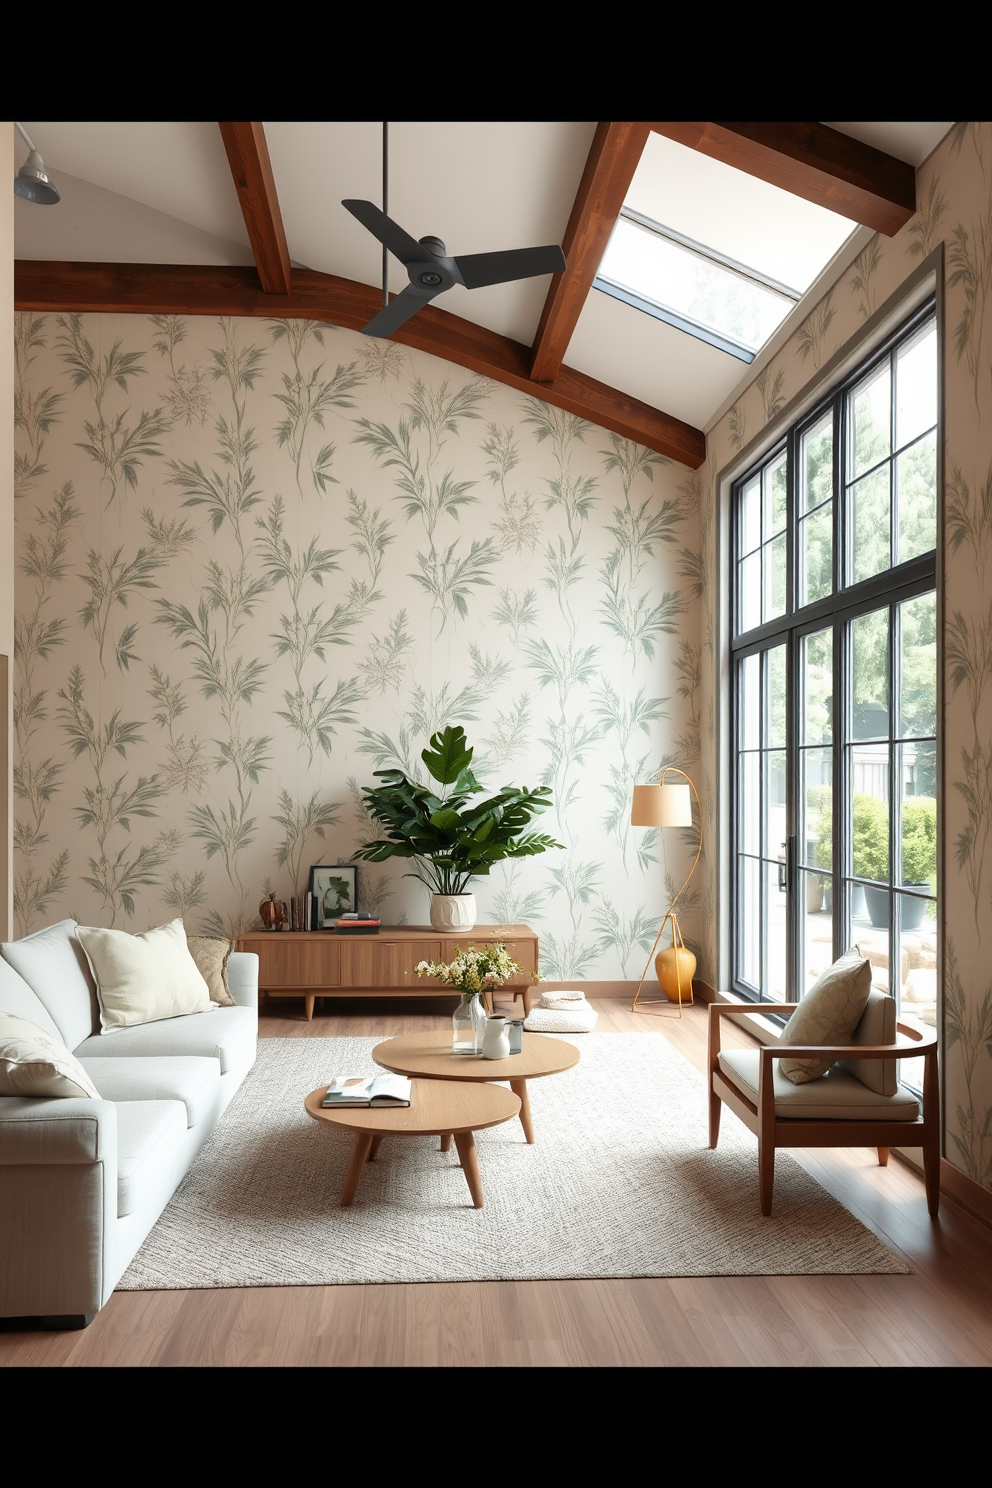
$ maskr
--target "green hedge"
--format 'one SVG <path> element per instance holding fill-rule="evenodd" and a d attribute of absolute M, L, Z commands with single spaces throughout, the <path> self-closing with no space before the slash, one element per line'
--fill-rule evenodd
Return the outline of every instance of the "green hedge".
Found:
<path fill-rule="evenodd" d="M 887 883 L 889 874 L 889 804 L 871 795 L 856 792 L 853 802 L 852 868 L 855 876 Z M 937 864 L 936 801 L 931 797 L 911 797 L 902 802 L 902 882 L 907 883 L 928 883 L 935 889 Z M 807 793 L 807 810 L 811 837 L 815 840 L 813 858 L 815 867 L 830 868 L 832 859 L 833 841 L 830 786 L 810 787 Z"/>

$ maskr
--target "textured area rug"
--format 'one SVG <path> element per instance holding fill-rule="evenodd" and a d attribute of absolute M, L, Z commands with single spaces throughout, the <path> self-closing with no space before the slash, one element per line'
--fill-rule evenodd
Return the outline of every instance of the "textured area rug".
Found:
<path fill-rule="evenodd" d="M 756 1140 L 726 1108 L 718 1150 L 709 1151 L 704 1079 L 660 1036 L 595 1032 L 570 1039 L 581 1051 L 581 1063 L 566 1073 L 529 1082 L 536 1143 L 528 1147 L 518 1120 L 476 1134 L 486 1207 L 475 1210 L 454 1149 L 442 1155 L 437 1139 L 388 1138 L 364 1172 L 352 1208 L 339 1207 L 352 1138 L 306 1116 L 302 1099 L 337 1072 L 371 1072 L 374 1038 L 260 1039 L 256 1065 L 120 1282 L 119 1290 L 445 1281 L 878 1273 L 907 1274 L 911 1271 L 786 1153 L 777 1155 L 774 1214 L 762 1219 L 758 1205 Z"/>

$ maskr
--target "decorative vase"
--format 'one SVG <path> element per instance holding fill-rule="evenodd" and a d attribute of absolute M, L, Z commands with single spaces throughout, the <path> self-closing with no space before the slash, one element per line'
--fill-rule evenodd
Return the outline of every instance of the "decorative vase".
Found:
<path fill-rule="evenodd" d="M 475 897 L 473 892 L 455 895 L 434 895 L 431 900 L 430 917 L 432 928 L 447 933 L 462 933 L 471 931 L 475 924 L 477 914 Z"/>
<path fill-rule="evenodd" d="M 488 1017 L 482 1045 L 482 1056 L 487 1059 L 500 1059 L 508 1057 L 510 1052 L 509 1036 L 506 1027 L 506 1019 L 502 1016 Z"/>
<path fill-rule="evenodd" d="M 274 891 L 267 900 L 263 900 L 259 906 L 259 915 L 264 928 L 271 931 L 281 929 L 286 917 L 284 904 L 277 900 Z"/>
<path fill-rule="evenodd" d="M 453 1033 L 452 1049 L 455 1054 L 475 1056 L 481 1052 L 488 1020 L 479 995 L 474 993 L 463 993 L 452 1019 Z"/>
<path fill-rule="evenodd" d="M 655 960 L 655 967 L 659 983 L 668 1000 L 674 1003 L 679 1003 L 679 984 L 681 980 L 681 1003 L 685 1004 L 693 1002 L 692 981 L 697 965 L 696 957 L 684 946 L 667 948 L 658 954 Z"/>

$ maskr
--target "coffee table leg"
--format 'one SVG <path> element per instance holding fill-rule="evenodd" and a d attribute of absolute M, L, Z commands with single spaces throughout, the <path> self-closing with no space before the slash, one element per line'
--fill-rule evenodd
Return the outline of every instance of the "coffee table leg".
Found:
<path fill-rule="evenodd" d="M 347 1207 L 352 1203 L 374 1138 L 371 1133 L 355 1133 L 351 1157 L 341 1198 L 341 1207 Z"/>
<path fill-rule="evenodd" d="M 374 1161 L 376 1158 L 383 1139 L 382 1135 L 373 1136 L 368 1156 L 368 1161 Z"/>
<path fill-rule="evenodd" d="M 526 1079 L 516 1079 L 509 1082 L 511 1090 L 520 1098 L 520 1111 L 519 1115 L 527 1143 L 532 1145 L 535 1141 L 531 1117 Z"/>
<path fill-rule="evenodd" d="M 440 1141 L 440 1151 L 443 1153 L 449 1152 L 451 1145 L 452 1137 L 451 1133 L 441 1134 Z"/>
<path fill-rule="evenodd" d="M 474 1207 L 481 1208 L 484 1202 L 481 1175 L 473 1135 L 471 1131 L 454 1134 L 454 1139 L 460 1162 L 472 1196 Z"/>

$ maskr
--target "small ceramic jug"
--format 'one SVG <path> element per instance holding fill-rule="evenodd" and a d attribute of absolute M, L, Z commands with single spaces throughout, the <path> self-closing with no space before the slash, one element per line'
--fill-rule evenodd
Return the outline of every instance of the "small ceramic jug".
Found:
<path fill-rule="evenodd" d="M 488 1017 L 482 1048 L 483 1057 L 489 1059 L 500 1059 L 509 1056 L 509 1039 L 506 1027 L 506 1021 L 504 1017 Z"/>

